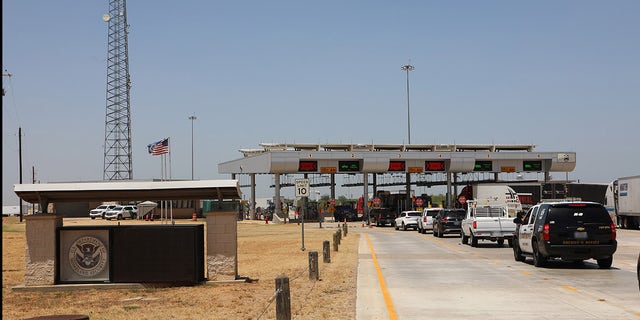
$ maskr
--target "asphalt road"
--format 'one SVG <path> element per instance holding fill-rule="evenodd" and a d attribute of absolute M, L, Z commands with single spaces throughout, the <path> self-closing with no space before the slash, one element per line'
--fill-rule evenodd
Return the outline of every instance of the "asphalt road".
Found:
<path fill-rule="evenodd" d="M 611 269 L 599 269 L 594 260 L 588 260 L 582 266 L 562 261 L 552 261 L 544 268 L 535 268 L 530 257 L 523 263 L 514 261 L 512 249 L 505 245 L 499 248 L 495 242 L 481 241 L 477 248 L 461 244 L 461 239 L 456 235 L 449 235 L 439 239 L 429 234 L 424 235 L 414 231 L 395 231 L 392 227 L 380 228 L 350 228 L 362 234 L 359 245 L 357 319 L 555 319 L 640 319 L 640 293 L 636 271 L 636 265 L 640 248 L 640 230 L 618 230 L 618 247 Z"/>

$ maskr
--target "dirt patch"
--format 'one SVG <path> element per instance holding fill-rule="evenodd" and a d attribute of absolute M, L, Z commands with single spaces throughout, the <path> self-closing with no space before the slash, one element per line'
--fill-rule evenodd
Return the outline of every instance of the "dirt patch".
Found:
<path fill-rule="evenodd" d="M 331 251 L 331 263 L 322 263 L 322 241 L 327 240 L 332 241 L 338 223 L 325 224 L 321 230 L 317 223 L 305 225 L 305 251 L 301 251 L 301 226 L 296 224 L 268 224 L 244 221 L 238 223 L 238 272 L 240 277 L 249 278 L 251 282 L 183 287 L 148 287 L 144 289 L 131 289 L 87 290 L 66 292 L 13 292 L 12 287 L 24 284 L 25 254 L 25 241 L 24 224 L 10 218 L 3 222 L 3 299 L 2 319 L 20 319 L 44 315 L 65 314 L 86 314 L 92 319 L 227 319 L 275 319 L 275 303 L 269 303 L 275 292 L 275 278 L 285 274 L 290 280 L 292 319 L 355 319 L 358 233 L 350 232 L 342 241 L 338 252 Z M 319 281 L 309 280 L 308 251 L 319 251 Z M 116 223 L 81 218 L 64 220 L 64 225 L 88 225 Z M 127 220 L 120 223 L 159 223 Z M 192 224 L 202 222 L 182 221 L 176 223 Z"/>

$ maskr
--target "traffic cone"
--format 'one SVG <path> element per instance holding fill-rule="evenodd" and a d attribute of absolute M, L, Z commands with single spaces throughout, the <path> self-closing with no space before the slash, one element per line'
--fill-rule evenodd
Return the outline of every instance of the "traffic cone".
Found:
<path fill-rule="evenodd" d="M 192 221 L 197 221 L 197 215 L 198 214 L 194 213 L 192 215 Z"/>

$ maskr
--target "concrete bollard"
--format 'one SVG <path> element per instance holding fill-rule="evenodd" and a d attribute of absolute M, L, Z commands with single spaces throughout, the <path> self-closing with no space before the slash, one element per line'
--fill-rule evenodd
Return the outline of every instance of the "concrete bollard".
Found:
<path fill-rule="evenodd" d="M 326 241 L 323 241 L 323 262 L 325 263 L 329 263 L 331 262 L 330 255 L 330 243 L 328 240 L 324 240 Z"/>
<path fill-rule="evenodd" d="M 348 226 L 345 222 L 345 224 L 343 224 L 343 236 L 346 237 L 348 232 Z"/>
<path fill-rule="evenodd" d="M 334 233 L 333 236 L 333 251 L 338 251 L 338 238 L 337 233 Z"/>

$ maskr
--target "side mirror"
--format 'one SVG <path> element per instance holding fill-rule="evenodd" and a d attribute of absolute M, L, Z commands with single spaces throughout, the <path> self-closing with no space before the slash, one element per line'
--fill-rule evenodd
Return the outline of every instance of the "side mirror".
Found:
<path fill-rule="evenodd" d="M 523 220 L 517 217 L 515 218 L 514 218 L 513 222 L 516 224 L 522 224 Z"/>

